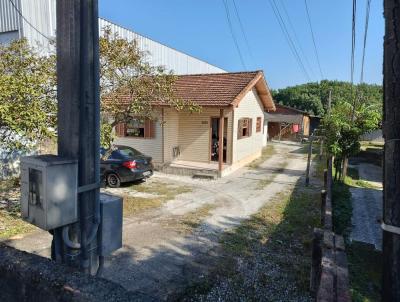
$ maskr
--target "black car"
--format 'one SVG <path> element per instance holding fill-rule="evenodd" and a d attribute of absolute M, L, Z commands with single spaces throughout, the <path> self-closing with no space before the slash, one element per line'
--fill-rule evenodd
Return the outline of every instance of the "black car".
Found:
<path fill-rule="evenodd" d="M 153 169 L 152 158 L 143 154 L 135 149 L 130 147 L 118 145 L 114 145 L 112 148 L 107 150 L 102 148 L 100 151 L 101 155 L 100 168 L 101 177 L 107 186 L 114 188 L 119 187 L 121 183 L 141 180 L 149 177 L 153 175 Z"/>

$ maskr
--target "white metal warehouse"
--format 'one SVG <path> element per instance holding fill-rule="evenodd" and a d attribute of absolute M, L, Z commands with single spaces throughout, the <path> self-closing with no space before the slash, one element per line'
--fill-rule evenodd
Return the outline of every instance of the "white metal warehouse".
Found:
<path fill-rule="evenodd" d="M 12 40 L 24 37 L 28 40 L 31 45 L 37 46 L 45 52 L 49 52 L 51 48 L 49 40 L 55 40 L 56 26 L 56 0 L 0 0 L 0 43 L 6 43 Z M 99 22 L 100 30 L 106 26 L 110 26 L 113 32 L 118 32 L 119 36 L 131 40 L 136 40 L 140 49 L 149 53 L 148 60 L 151 65 L 156 66 L 163 66 L 179 75 L 203 73 L 218 73 L 225 72 L 225 70 L 194 57 L 174 49 L 101 18 L 100 17 Z"/>

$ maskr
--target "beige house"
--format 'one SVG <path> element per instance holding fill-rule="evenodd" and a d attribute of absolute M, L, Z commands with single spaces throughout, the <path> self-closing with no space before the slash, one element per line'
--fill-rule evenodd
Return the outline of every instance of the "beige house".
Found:
<path fill-rule="evenodd" d="M 275 106 L 262 71 L 249 72 L 189 75 L 179 76 L 175 84 L 176 95 L 183 100 L 189 100 L 199 105 L 202 109 L 200 113 L 190 113 L 176 110 L 168 106 L 156 106 L 157 118 L 154 122 L 149 120 L 142 122 L 132 119 L 131 123 L 117 125 L 115 130 L 117 137 L 115 144 L 130 146 L 152 157 L 156 167 L 166 172 L 188 175 L 203 174 L 211 174 L 223 176 L 248 163 L 259 157 L 267 141 L 267 124 L 264 120 L 264 111 L 275 111 Z"/>

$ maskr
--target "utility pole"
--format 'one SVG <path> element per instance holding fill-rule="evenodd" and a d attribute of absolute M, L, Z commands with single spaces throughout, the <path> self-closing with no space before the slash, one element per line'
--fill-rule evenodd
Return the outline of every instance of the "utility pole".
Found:
<path fill-rule="evenodd" d="M 384 176 L 383 221 L 382 225 L 383 233 L 383 274 L 382 301 L 389 302 L 393 302 L 400 301 L 400 194 L 400 81 L 399 77 L 400 69 L 400 52 L 399 48 L 400 34 L 400 0 L 384 0 L 385 33 L 384 44 L 384 79 L 383 83 L 384 91 L 383 122 L 383 132 L 385 140 L 384 153 Z"/>
<path fill-rule="evenodd" d="M 332 89 L 330 89 L 329 92 L 328 102 L 328 106 L 327 111 L 329 117 L 331 113 L 332 94 Z"/>
<path fill-rule="evenodd" d="M 78 159 L 78 185 L 79 221 L 74 225 L 55 230 L 53 241 L 53 257 L 57 260 L 79 268 L 86 273 L 93 273 L 98 263 L 97 248 L 97 232 L 100 220 L 99 197 L 99 186 L 100 178 L 99 163 L 100 137 L 99 133 L 100 117 L 99 84 L 99 61 L 98 0 L 57 0 L 57 58 L 58 100 L 58 155 L 69 158 Z"/>

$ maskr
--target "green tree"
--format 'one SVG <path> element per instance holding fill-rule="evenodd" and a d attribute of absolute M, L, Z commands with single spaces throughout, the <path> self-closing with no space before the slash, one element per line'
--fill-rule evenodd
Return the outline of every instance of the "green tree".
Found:
<path fill-rule="evenodd" d="M 0 148 L 6 152 L 17 150 L 25 151 L 34 148 L 36 144 L 44 139 L 55 136 L 56 115 L 55 56 L 40 56 L 33 48 L 29 47 L 27 41 L 23 39 L 11 43 L 7 45 L 0 45 Z"/>
<path fill-rule="evenodd" d="M 350 82 L 324 80 L 319 83 L 309 83 L 285 88 L 273 91 L 272 93 L 275 101 L 281 104 L 296 108 L 318 116 L 323 116 L 327 110 L 329 93 L 331 90 L 332 94 L 332 106 L 340 102 L 349 102 L 353 97 L 353 93 L 356 92 L 370 103 L 378 106 L 382 109 L 382 88 L 380 85 L 362 84 L 352 86 Z"/>
<path fill-rule="evenodd" d="M 181 100 L 175 97 L 173 87 L 176 77 L 172 72 L 167 72 L 163 66 L 152 66 L 148 63 L 147 56 L 152 55 L 139 49 L 135 40 L 131 41 L 121 38 L 117 34 L 113 34 L 109 28 L 103 28 L 104 34 L 100 39 L 100 62 L 101 108 L 103 119 L 102 130 L 104 132 L 101 137 L 103 146 L 110 146 L 112 138 L 111 131 L 114 126 L 119 123 L 127 122 L 133 117 L 143 119 L 147 118 L 151 119 L 155 119 L 154 102 L 167 105 L 178 110 L 186 110 L 192 112 L 198 112 L 201 108 L 188 100 Z"/>
<path fill-rule="evenodd" d="M 326 146 L 328 153 L 334 156 L 336 172 L 335 179 L 341 178 L 342 180 L 347 174 L 347 159 L 352 156 L 358 153 L 360 149 L 359 137 L 363 134 L 378 128 L 381 121 L 381 112 L 379 104 L 371 104 L 368 98 L 364 97 L 358 99 L 353 110 L 353 104 L 347 101 L 340 100 L 335 102 L 330 115 L 326 115 L 322 121 L 322 131 L 326 139 Z"/>

